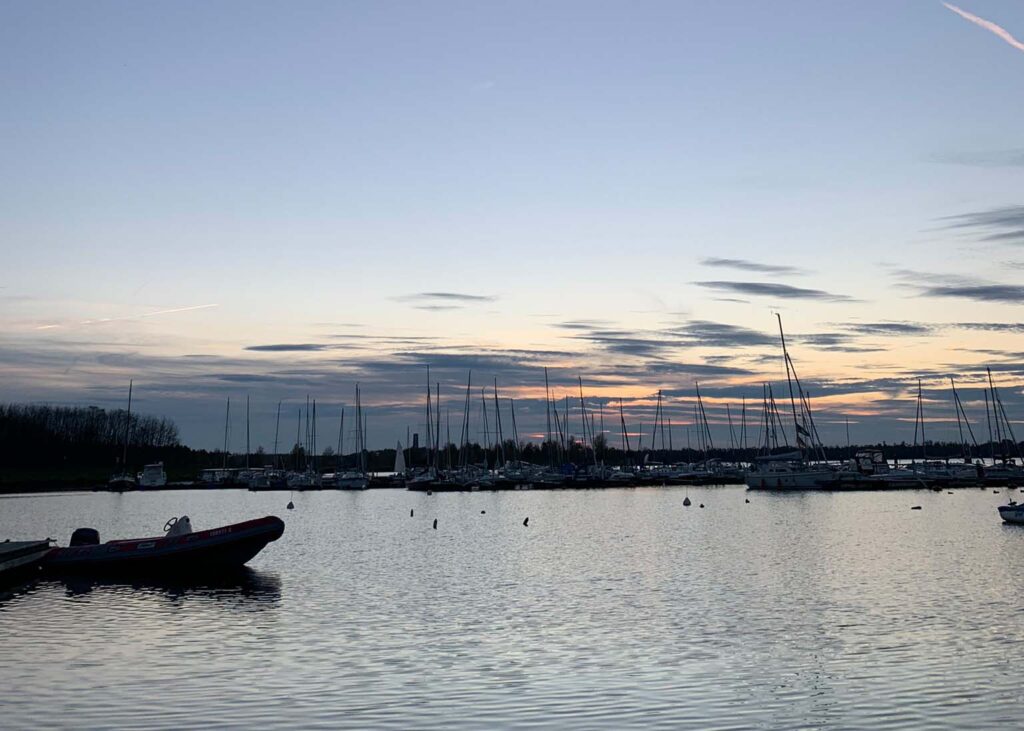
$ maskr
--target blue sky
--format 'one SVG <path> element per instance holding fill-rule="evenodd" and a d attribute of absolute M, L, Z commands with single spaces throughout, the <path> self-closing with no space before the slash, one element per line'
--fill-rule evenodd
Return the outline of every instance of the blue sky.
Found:
<path fill-rule="evenodd" d="M 219 443 L 224 398 L 251 396 L 264 425 L 279 400 L 304 403 L 306 392 L 336 411 L 363 381 L 373 446 L 391 443 L 415 423 L 427 363 L 455 402 L 467 368 L 522 400 L 524 433 L 538 430 L 536 389 L 548 364 L 566 390 L 580 373 L 596 398 L 627 397 L 634 422 L 650 417 L 650 395 L 661 387 L 676 394 L 669 411 L 686 422 L 697 376 L 720 408 L 782 375 L 771 312 L 783 312 L 799 367 L 836 425 L 852 413 L 855 438 L 912 439 L 911 386 L 924 375 L 938 434 L 952 429 L 942 376 L 957 373 L 967 389 L 985 363 L 996 366 L 1008 397 L 1024 414 L 1020 280 L 1024 267 L 1023 51 L 937 2 L 621 3 L 7 3 L 0 6 L 0 247 L 0 400 L 117 405 L 134 377 L 142 409 L 174 417 L 191 445 Z M 1024 3 L 977 0 L 960 7 L 1024 38 Z"/>

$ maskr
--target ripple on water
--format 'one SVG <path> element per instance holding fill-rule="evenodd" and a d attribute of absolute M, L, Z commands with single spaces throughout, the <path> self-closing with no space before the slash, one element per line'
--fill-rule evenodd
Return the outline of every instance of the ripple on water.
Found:
<path fill-rule="evenodd" d="M 985 492 L 760 495 L 747 506 L 740 488 L 689 488 L 703 512 L 682 508 L 682 489 L 641 489 L 425 495 L 396 491 L 297 494 L 295 511 L 282 511 L 287 495 L 238 491 L 68 495 L 2 501 L 0 537 L 28 538 L 24 530 L 65 537 L 78 525 L 95 525 L 105 538 L 149 534 L 172 514 L 189 513 L 200 527 L 276 512 L 287 520 L 286 534 L 239 575 L 203 585 L 43 581 L 0 596 L 0 705 L 5 727 L 244 728 L 559 728 L 995 728 L 1018 724 L 1016 690 L 1024 665 L 1019 617 L 1022 577 L 1013 564 L 1024 545 L 1024 531 L 1000 526 L 994 510 L 1001 497 Z"/>

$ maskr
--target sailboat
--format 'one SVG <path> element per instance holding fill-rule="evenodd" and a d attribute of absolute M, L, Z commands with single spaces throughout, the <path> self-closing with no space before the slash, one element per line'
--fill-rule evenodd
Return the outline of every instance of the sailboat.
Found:
<path fill-rule="evenodd" d="M 366 457 L 365 442 L 365 424 L 362 412 L 360 388 L 357 383 L 355 397 L 357 442 L 358 466 L 356 470 L 342 471 L 337 474 L 335 480 L 335 486 L 341 490 L 363 490 L 369 487 L 369 478 L 367 474 L 365 461 Z"/>
<path fill-rule="evenodd" d="M 811 412 L 807 396 L 803 390 L 787 349 L 780 315 L 776 313 L 778 321 L 790 399 L 794 431 L 797 447 L 795 451 L 773 455 L 769 448 L 766 454 L 756 459 L 744 476 L 744 481 L 749 489 L 829 489 L 837 485 L 838 475 L 836 471 L 824 463 L 823 452 Z M 808 458 L 816 450 L 821 458 L 819 463 L 812 463 Z"/>
<path fill-rule="evenodd" d="M 129 470 L 127 464 L 128 449 L 131 432 L 131 413 L 132 391 L 133 384 L 131 380 L 129 386 L 128 405 L 125 426 L 125 431 L 120 473 L 113 475 L 108 482 L 108 487 L 112 490 L 120 492 L 128 490 L 133 490 L 137 487 L 136 478 Z"/>

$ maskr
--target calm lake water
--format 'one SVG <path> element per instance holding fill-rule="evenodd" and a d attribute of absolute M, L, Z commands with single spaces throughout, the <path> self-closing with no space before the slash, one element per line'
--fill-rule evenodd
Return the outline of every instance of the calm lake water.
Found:
<path fill-rule="evenodd" d="M 287 512 L 288 493 L 198 491 L 0 498 L 0 538 L 56 537 L 64 546 L 75 526 L 97 527 L 103 540 L 159 534 L 168 516 L 188 513 L 196 530 L 268 514 L 285 518 L 285 535 L 256 558 L 244 579 L 193 587 L 43 581 L 0 597 L 0 717 L 5 728 L 311 728 L 470 729 L 497 728 L 1005 728 L 1021 724 L 1020 685 L 1024 672 L 1024 529 L 1002 525 L 995 511 L 1006 491 L 784 494 L 748 493 L 740 488 L 673 488 L 432 495 L 396 491 L 295 493 L 296 510 Z"/>

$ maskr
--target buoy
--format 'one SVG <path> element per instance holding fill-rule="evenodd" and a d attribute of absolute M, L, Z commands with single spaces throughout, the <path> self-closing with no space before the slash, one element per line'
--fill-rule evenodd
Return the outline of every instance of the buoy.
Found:
<path fill-rule="evenodd" d="M 437 524 L 438 522 L 436 518 L 433 521 L 433 529 L 437 530 Z"/>
<path fill-rule="evenodd" d="M 913 510 L 920 510 L 923 508 L 920 506 L 914 506 L 910 509 Z"/>
<path fill-rule="evenodd" d="M 750 502 L 750 500 L 749 499 L 745 499 L 745 503 L 749 504 Z"/>
<path fill-rule="evenodd" d="M 699 503 L 699 508 L 703 509 L 705 507 L 703 503 L 701 503 L 700 505 Z"/>
<path fill-rule="evenodd" d="M 414 517 L 414 509 L 411 509 L 410 512 L 410 517 Z"/>
<path fill-rule="evenodd" d="M 691 504 L 691 502 L 689 498 L 687 497 L 685 497 L 683 503 L 684 506 L 690 506 Z"/>
<path fill-rule="evenodd" d="M 993 490 L 993 494 L 999 494 L 999 491 L 997 490 Z"/>
<path fill-rule="evenodd" d="M 953 491 L 947 491 L 947 494 L 951 494 L 950 495 L 954 494 Z"/>
<path fill-rule="evenodd" d="M 432 491 L 428 490 L 427 493 L 427 495 L 432 495 Z"/>
<path fill-rule="evenodd" d="M 528 517 L 523 521 L 523 525 L 528 527 L 529 522 L 529 518 Z"/>
<path fill-rule="evenodd" d="M 485 510 L 481 510 L 481 514 L 485 514 L 486 512 Z"/>
<path fill-rule="evenodd" d="M 290 500 L 286 507 L 286 509 L 292 510 L 293 508 L 294 510 L 294 504 Z"/>

